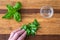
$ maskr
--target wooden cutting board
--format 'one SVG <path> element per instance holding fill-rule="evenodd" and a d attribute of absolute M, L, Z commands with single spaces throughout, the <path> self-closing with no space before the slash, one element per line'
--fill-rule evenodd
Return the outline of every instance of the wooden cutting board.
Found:
<path fill-rule="evenodd" d="M 41 26 L 41 28 L 39 28 L 36 35 L 54 35 L 52 34 L 56 35 L 60 35 L 60 0 L 9 0 L 11 1 L 7 0 L 0 0 L 0 34 L 11 34 L 9 33 L 16 29 L 21 28 L 22 25 L 25 24 L 32 22 L 34 22 L 32 21 L 36 18 L 40 24 Z M 17 1 L 21 2 L 23 6 L 22 9 L 23 9 L 21 13 L 22 17 L 22 21 L 18 23 L 19 22 L 17 22 L 13 19 L 10 20 L 6 19 L 2 19 L 2 15 L 3 17 L 7 11 L 5 10 L 7 9 L 6 6 L 8 4 L 14 5 Z M 41 7 L 44 6 L 45 6 L 48 5 L 54 8 L 54 14 L 52 18 L 47 19 L 42 17 L 39 12 Z"/>

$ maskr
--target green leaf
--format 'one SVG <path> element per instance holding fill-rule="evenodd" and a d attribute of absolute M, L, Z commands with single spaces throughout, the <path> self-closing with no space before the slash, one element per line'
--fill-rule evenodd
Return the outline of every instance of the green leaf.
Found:
<path fill-rule="evenodd" d="M 8 11 L 11 12 L 15 11 L 13 7 L 9 4 L 7 6 Z"/>
<path fill-rule="evenodd" d="M 28 37 L 31 33 L 32 32 L 28 29 L 26 29 L 26 30 Z"/>
<path fill-rule="evenodd" d="M 35 19 L 33 23 L 34 24 L 37 26 L 39 25 L 38 21 Z"/>
<path fill-rule="evenodd" d="M 19 2 L 18 1 L 14 7 L 17 11 L 18 10 L 22 8 L 22 4 Z"/>
<path fill-rule="evenodd" d="M 34 30 L 38 30 L 37 29 L 36 25 L 35 25 L 31 23 L 29 26 L 30 26 L 30 29 Z"/>
<path fill-rule="evenodd" d="M 35 30 L 31 30 L 31 35 L 35 35 L 36 31 Z"/>
<path fill-rule="evenodd" d="M 18 22 L 22 21 L 21 20 L 21 16 L 17 11 L 14 15 L 14 19 Z"/>
<path fill-rule="evenodd" d="M 2 18 L 11 19 L 13 15 L 11 13 L 7 12 Z"/>
<path fill-rule="evenodd" d="M 36 31 L 37 29 L 37 27 L 31 27 L 31 31 L 32 30 Z"/>
<path fill-rule="evenodd" d="M 27 30 L 25 29 L 27 29 L 27 25 L 23 25 L 21 29 Z"/>

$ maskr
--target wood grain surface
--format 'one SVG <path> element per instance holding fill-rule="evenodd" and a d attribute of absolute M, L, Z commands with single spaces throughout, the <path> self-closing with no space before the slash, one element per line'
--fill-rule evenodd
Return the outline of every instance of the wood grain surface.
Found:
<path fill-rule="evenodd" d="M 10 34 L 10 32 L 12 32 L 14 30 L 22 27 L 21 27 L 23 24 L 26 24 L 32 22 L 36 18 L 40 24 L 41 26 L 41 28 L 38 29 L 38 31 L 37 31 L 36 35 L 60 35 L 60 0 L 0 0 L 0 34 L 4 35 L 3 34 Z M 22 15 L 22 21 L 18 23 L 18 22 L 16 22 L 14 19 L 8 20 L 8 19 L 2 19 L 2 16 L 4 16 L 7 11 L 6 9 L 7 9 L 6 6 L 8 4 L 14 5 L 17 1 L 20 1 L 22 4 L 23 6 L 21 10 L 21 15 Z M 40 9 L 42 6 L 50 6 L 54 8 L 54 14 L 52 18 L 48 18 L 48 19 L 47 18 L 44 18 L 40 15 L 39 11 L 40 11 Z M 50 40 L 54 40 L 55 38 Z M 59 36 L 58 36 L 59 37 Z M 49 38 L 50 39 L 50 38 Z M 31 39 L 32 40 L 32 39 Z M 40 40 L 40 39 L 39 39 Z M 42 40 L 43 40 L 43 39 Z"/>

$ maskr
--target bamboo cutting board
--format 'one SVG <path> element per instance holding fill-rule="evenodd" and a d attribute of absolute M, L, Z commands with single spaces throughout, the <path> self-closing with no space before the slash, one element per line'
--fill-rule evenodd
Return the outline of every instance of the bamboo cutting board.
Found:
<path fill-rule="evenodd" d="M 41 28 L 39 28 L 36 35 L 54 35 L 52 34 L 56 35 L 60 35 L 60 0 L 0 0 L 0 34 L 11 34 L 9 33 L 16 29 L 21 28 L 22 25 L 25 24 L 32 22 L 35 18 L 37 19 L 41 26 Z M 2 19 L 2 15 L 3 17 L 7 11 L 6 10 L 6 5 L 9 4 L 13 5 L 18 1 L 20 1 L 21 2 L 23 6 L 21 12 L 22 18 L 22 22 L 19 22 L 19 23 L 14 20 L 14 19 L 9 20 L 5 19 Z M 48 19 L 41 17 L 40 12 L 39 14 L 40 9 L 42 6 L 46 6 L 47 5 L 52 6 L 54 9 L 54 13 L 53 17 Z"/>

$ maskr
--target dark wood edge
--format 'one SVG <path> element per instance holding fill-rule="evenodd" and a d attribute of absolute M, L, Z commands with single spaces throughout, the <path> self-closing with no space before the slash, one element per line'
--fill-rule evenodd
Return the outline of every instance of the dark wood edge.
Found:
<path fill-rule="evenodd" d="M 24 39 L 27 40 L 60 40 L 60 35 L 37 35 L 33 36 L 28 36 Z M 9 34 L 0 34 L 0 40 L 8 40 L 9 36 Z"/>
<path fill-rule="evenodd" d="M 40 13 L 40 9 L 23 9 L 19 10 L 19 12 L 24 13 Z M 3 13 L 3 14 L 7 12 L 7 9 L 0 9 L 0 14 Z M 60 13 L 60 9 L 54 9 L 54 13 Z"/>

